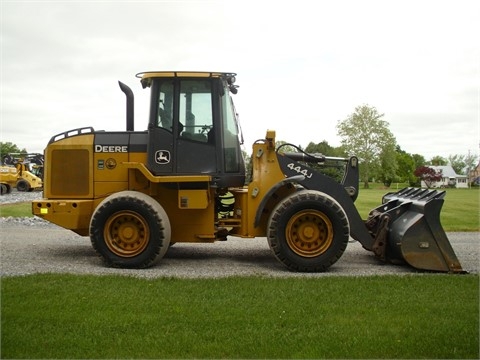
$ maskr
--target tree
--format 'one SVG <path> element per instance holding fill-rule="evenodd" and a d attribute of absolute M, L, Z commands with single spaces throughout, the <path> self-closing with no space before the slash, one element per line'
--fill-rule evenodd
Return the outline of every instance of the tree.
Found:
<path fill-rule="evenodd" d="M 430 165 L 437 166 L 444 166 L 448 164 L 448 161 L 444 158 L 438 155 L 433 157 L 432 158 L 429 163 Z"/>
<path fill-rule="evenodd" d="M 315 164 L 309 163 L 308 166 L 313 168 L 324 175 L 329 176 L 338 182 L 342 181 L 345 171 L 345 163 L 340 161 L 332 160 L 327 160 L 323 163 L 319 164 Z M 305 149 L 306 152 L 311 154 L 315 153 L 324 155 L 328 157 L 334 157 L 345 158 L 346 156 L 345 152 L 342 147 L 333 147 L 329 145 L 325 140 L 321 142 L 316 144 L 312 142 L 309 143 Z"/>
<path fill-rule="evenodd" d="M 328 144 L 329 143 L 325 140 L 321 142 L 316 144 L 312 142 L 310 142 L 304 150 L 308 153 L 320 153 L 326 156 L 335 157 L 346 157 L 346 153 L 342 147 L 334 147 Z"/>
<path fill-rule="evenodd" d="M 361 162 L 360 175 L 364 183 L 364 187 L 368 189 L 368 184 L 371 172 L 375 166 L 375 161 L 380 166 L 380 155 L 389 147 L 395 146 L 396 142 L 395 138 L 388 128 L 388 123 L 382 119 L 384 115 L 379 113 L 375 107 L 371 107 L 367 105 L 363 105 L 355 108 L 355 112 L 346 119 L 337 123 L 337 133 L 341 138 L 341 142 L 348 154 L 355 154 Z"/>
<path fill-rule="evenodd" d="M 456 154 L 457 155 L 450 155 L 448 159 L 449 162 L 456 174 L 464 174 L 465 169 L 466 167 L 465 156 Z"/>
<path fill-rule="evenodd" d="M 397 154 L 395 150 L 395 144 L 389 144 L 383 148 L 380 154 L 377 169 L 377 175 L 379 180 L 381 180 L 384 185 L 388 187 L 390 186 L 392 182 L 397 181 L 398 177 L 397 173 L 398 169 Z"/>
<path fill-rule="evenodd" d="M 417 178 L 414 176 L 414 172 L 417 167 L 414 156 L 409 154 L 400 148 L 400 146 L 397 146 L 396 153 L 396 158 L 398 166 L 397 175 L 400 182 L 407 182 L 411 186 L 418 186 Z M 419 164 L 420 167 L 424 162 L 424 161 Z"/>
<path fill-rule="evenodd" d="M 468 170 L 474 169 L 475 167 L 478 163 L 478 158 L 476 155 L 472 154 L 469 152 L 464 158 L 465 163 Z"/>
<path fill-rule="evenodd" d="M 458 154 L 454 155 L 450 155 L 448 159 L 450 164 L 456 173 L 459 174 L 468 175 L 468 171 L 476 166 L 477 162 L 477 156 L 469 153 L 468 155 L 460 155 Z"/>
<path fill-rule="evenodd" d="M 417 154 L 412 154 L 412 158 L 414 162 L 414 169 L 418 169 L 417 168 L 426 164 L 426 160 L 424 156 Z"/>
<path fill-rule="evenodd" d="M 414 175 L 417 177 L 426 184 L 427 188 L 430 188 L 432 184 L 442 179 L 442 172 L 426 166 L 420 166 L 415 170 Z"/>

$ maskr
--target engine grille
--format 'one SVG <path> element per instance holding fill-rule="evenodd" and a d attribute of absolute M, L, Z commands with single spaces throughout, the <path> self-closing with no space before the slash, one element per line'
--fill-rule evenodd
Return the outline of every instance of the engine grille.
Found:
<path fill-rule="evenodd" d="M 86 149 L 63 149 L 59 150 L 53 150 L 51 155 L 50 176 L 50 194 L 57 196 L 80 196 L 89 194 L 90 181 L 89 180 L 90 173 L 89 164 L 89 151 Z"/>

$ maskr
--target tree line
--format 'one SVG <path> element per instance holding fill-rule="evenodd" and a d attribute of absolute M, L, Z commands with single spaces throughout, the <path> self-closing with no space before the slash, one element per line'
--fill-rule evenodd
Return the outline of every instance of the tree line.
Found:
<path fill-rule="evenodd" d="M 355 108 L 354 112 L 345 119 L 338 121 L 336 127 L 337 133 L 341 140 L 341 145 L 337 147 L 332 146 L 325 140 L 319 143 L 310 142 L 303 151 L 310 153 L 320 153 L 334 157 L 347 157 L 353 154 L 359 158 L 360 165 L 360 178 L 366 189 L 371 181 L 379 181 L 388 186 L 392 183 L 407 183 L 411 186 L 419 186 L 423 174 L 428 175 L 428 166 L 441 166 L 450 164 L 457 174 L 467 175 L 468 169 L 473 170 L 478 161 L 477 156 L 471 154 L 465 155 L 456 154 L 450 155 L 447 159 L 437 155 L 427 161 L 424 156 L 417 154 L 411 154 L 401 149 L 390 129 L 388 122 L 384 120 L 384 114 L 379 112 L 374 106 L 362 105 Z M 336 178 L 341 178 L 341 171 L 332 170 L 322 166 L 323 171 Z M 439 173 L 433 175 L 432 181 L 438 180 Z"/>

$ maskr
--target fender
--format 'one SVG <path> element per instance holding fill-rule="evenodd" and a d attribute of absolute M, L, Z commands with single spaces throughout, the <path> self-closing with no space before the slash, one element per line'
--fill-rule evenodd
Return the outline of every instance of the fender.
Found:
<path fill-rule="evenodd" d="M 272 187 L 270 189 L 265 195 L 259 205 L 257 209 L 255 218 L 254 227 L 258 227 L 263 211 L 266 205 L 266 204 L 273 194 L 280 188 L 290 183 L 298 183 L 304 180 L 306 176 L 300 175 L 294 175 L 278 182 Z"/>
<path fill-rule="evenodd" d="M 277 158 L 282 171 L 286 176 L 298 174 L 297 169 L 307 169 L 308 176 L 299 181 L 302 186 L 307 189 L 320 191 L 332 197 L 341 205 L 347 216 L 349 221 L 351 237 L 360 242 L 365 249 L 370 250 L 372 249 L 374 241 L 359 213 L 355 206 L 353 201 L 348 192 L 344 185 L 335 181 L 331 178 L 277 153 Z M 357 174 L 357 171 L 352 171 L 350 176 Z M 350 184 L 351 180 L 346 183 Z"/>

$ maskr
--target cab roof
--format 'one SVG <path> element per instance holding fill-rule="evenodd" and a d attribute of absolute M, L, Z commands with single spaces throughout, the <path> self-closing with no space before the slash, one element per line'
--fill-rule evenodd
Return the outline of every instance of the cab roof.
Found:
<path fill-rule="evenodd" d="M 232 85 L 235 81 L 236 73 L 226 72 L 212 72 L 190 71 L 148 71 L 144 72 L 136 73 L 136 77 L 141 79 L 142 86 L 145 88 L 150 86 L 152 78 L 188 78 L 192 77 L 199 78 L 197 77 L 214 78 L 222 78 L 227 80 Z"/>
<path fill-rule="evenodd" d="M 227 77 L 236 76 L 236 73 L 226 72 L 210 72 L 188 71 L 148 71 L 144 72 L 136 73 L 136 77 L 141 79 L 161 77 Z"/>

